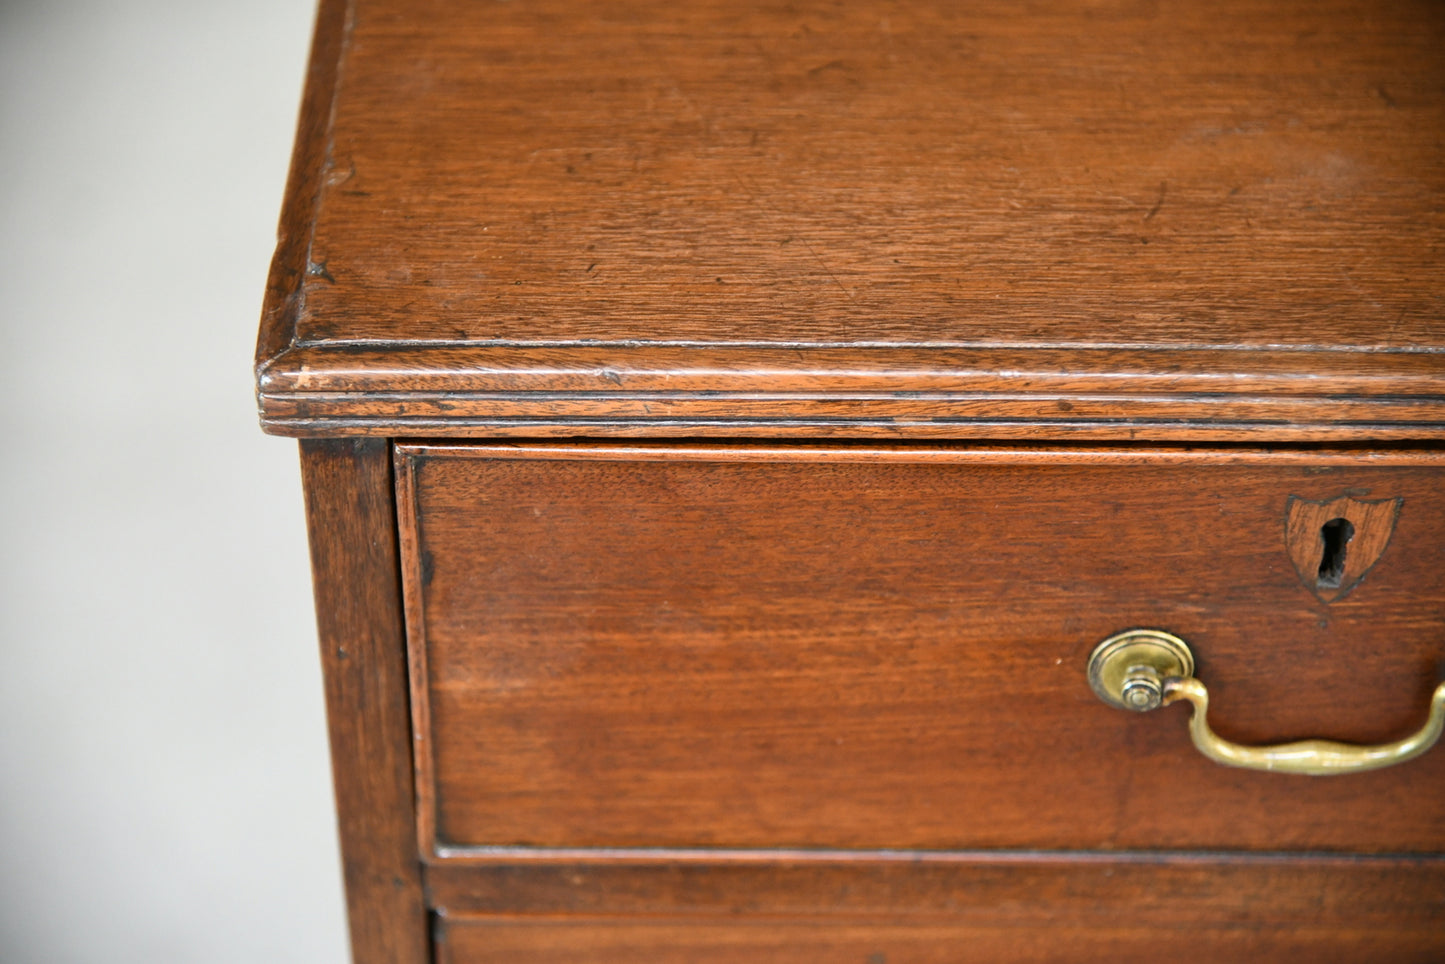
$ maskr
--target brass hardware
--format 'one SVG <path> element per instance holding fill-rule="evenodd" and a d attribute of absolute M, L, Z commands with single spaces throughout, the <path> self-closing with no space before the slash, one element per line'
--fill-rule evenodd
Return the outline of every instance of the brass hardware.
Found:
<path fill-rule="evenodd" d="M 1088 665 L 1088 678 L 1092 689 L 1104 702 L 1121 709 L 1143 712 L 1182 700 L 1193 704 L 1189 735 L 1198 751 L 1214 762 L 1233 767 L 1320 776 L 1377 769 L 1410 760 L 1431 749 L 1445 730 L 1445 683 L 1439 684 L 1432 695 L 1427 721 L 1416 733 L 1393 743 L 1365 746 L 1315 739 L 1264 747 L 1243 746 L 1220 738 L 1207 724 L 1208 692 L 1203 683 L 1193 677 L 1194 661 L 1190 649 L 1181 639 L 1161 630 L 1130 630 L 1108 638 L 1095 648 Z"/>
<path fill-rule="evenodd" d="M 1164 681 L 1170 678 L 1192 676 L 1194 669 L 1193 655 L 1183 640 L 1160 630 L 1130 630 L 1111 637 L 1097 646 L 1089 662 L 1088 676 L 1091 687 L 1102 700 L 1119 709 L 1143 712 L 1162 706 Z"/>

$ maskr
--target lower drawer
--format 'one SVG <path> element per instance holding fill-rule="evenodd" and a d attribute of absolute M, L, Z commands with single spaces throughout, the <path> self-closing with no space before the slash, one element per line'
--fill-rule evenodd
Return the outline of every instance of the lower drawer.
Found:
<path fill-rule="evenodd" d="M 1023 928 L 982 924 L 747 920 L 725 922 L 671 921 L 448 919 L 438 930 L 438 964 L 754 964 L 977 964 L 1108 961 L 1112 964 L 1157 964 L 1162 960 L 1187 960 L 1195 964 L 1225 964 L 1276 959 L 1306 960 L 1314 964 L 1439 962 L 1442 945 L 1439 935 L 1426 926 L 1404 931 L 1357 930 L 1338 926 L 1162 929 L 1122 914 L 1117 921 L 1043 928 Z"/>
<path fill-rule="evenodd" d="M 1084 679 L 1092 647 L 1121 628 L 1155 625 L 1189 639 L 1214 700 L 1210 718 L 1222 735 L 1251 744 L 1318 736 L 1374 744 L 1419 727 L 1445 648 L 1445 458 L 1434 452 L 1235 451 L 417 444 L 398 448 L 404 582 L 413 673 L 422 849 L 433 860 L 484 858 L 500 849 L 973 850 L 1445 852 L 1445 751 L 1376 773 L 1316 779 L 1218 767 L 1193 751 L 1182 706 L 1136 715 L 1102 705 Z"/>
<path fill-rule="evenodd" d="M 1144 960 L 1163 949 L 1188 948 L 1185 960 L 1347 960 L 1352 961 L 1445 960 L 1445 862 L 1437 858 L 1327 856 L 1002 854 L 862 855 L 773 854 L 766 857 L 623 855 L 613 853 L 449 860 L 427 868 L 427 892 L 438 914 L 441 960 L 658 960 L 683 959 L 752 961 L 758 954 L 797 954 L 796 960 L 865 961 L 880 953 L 888 960 L 1112 960 L 1105 950 Z"/>

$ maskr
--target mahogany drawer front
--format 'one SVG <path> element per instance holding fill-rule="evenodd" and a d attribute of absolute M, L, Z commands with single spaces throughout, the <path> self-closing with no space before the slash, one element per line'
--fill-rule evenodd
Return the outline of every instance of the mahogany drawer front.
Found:
<path fill-rule="evenodd" d="M 1250 743 L 1320 736 L 1362 743 L 1395 739 L 1419 725 L 1445 646 L 1445 459 L 1431 452 L 1304 452 L 435 444 L 397 448 L 398 506 L 412 681 L 421 844 L 433 858 L 476 856 L 484 848 L 819 848 L 851 851 L 980 849 L 1330 851 L 1428 854 L 1445 850 L 1445 753 L 1370 774 L 1321 779 L 1225 769 L 1199 757 L 1189 743 L 1183 708 L 1133 715 L 1100 704 L 1083 678 L 1086 659 L 1099 640 L 1124 628 L 1155 625 L 1190 639 L 1215 701 L 1210 720 L 1224 736 Z M 1300 577 L 1285 545 L 1289 500 L 1325 500 L 1401 501 L 1392 534 L 1366 577 L 1346 596 L 1325 603 Z"/>

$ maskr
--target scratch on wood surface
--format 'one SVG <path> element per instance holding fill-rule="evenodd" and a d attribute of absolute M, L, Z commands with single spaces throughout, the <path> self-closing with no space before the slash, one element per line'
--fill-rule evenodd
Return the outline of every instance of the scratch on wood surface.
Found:
<path fill-rule="evenodd" d="M 857 301 L 854 295 L 841 281 L 831 267 L 807 238 L 799 235 L 792 235 L 784 243 L 789 243 L 795 240 L 800 241 L 815 262 L 845 296 L 852 305 L 857 306 Z M 771 218 L 781 221 L 782 215 L 768 204 L 757 191 L 752 188 L 741 175 L 735 174 L 734 176 L 742 191 L 745 198 Z"/>
<path fill-rule="evenodd" d="M 1342 266 L 1337 269 L 1338 276 L 1344 281 L 1346 287 L 1372 307 L 1383 312 L 1390 309 L 1378 299 L 1375 294 L 1364 288 L 1356 281 L 1351 268 Z M 1393 341 L 1395 333 L 1404 315 L 1404 309 L 1401 309 L 1396 315 L 1384 345 L 1389 346 Z"/>
<path fill-rule="evenodd" d="M 1166 197 L 1167 191 L 1167 180 L 1160 184 L 1158 196 L 1156 202 L 1143 219 L 1144 223 L 1150 221 L 1161 209 Z"/>
<path fill-rule="evenodd" d="M 1406 313 L 1406 308 L 1401 308 L 1398 312 L 1383 342 L 1383 347 L 1389 348 L 1394 346 L 1396 333 Z"/>

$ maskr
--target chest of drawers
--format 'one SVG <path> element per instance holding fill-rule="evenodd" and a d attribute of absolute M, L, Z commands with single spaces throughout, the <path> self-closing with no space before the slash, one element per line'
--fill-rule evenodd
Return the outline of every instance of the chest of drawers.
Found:
<path fill-rule="evenodd" d="M 1120 960 L 1438 960 L 1445 952 L 1445 752 L 1427 752 L 1445 712 L 1445 278 L 1444 17 L 1434 3 L 1158 4 L 1120 0 L 1010 4 L 479 3 L 324 0 L 258 350 L 260 414 L 266 430 L 301 440 L 352 940 L 358 963 Z"/>

